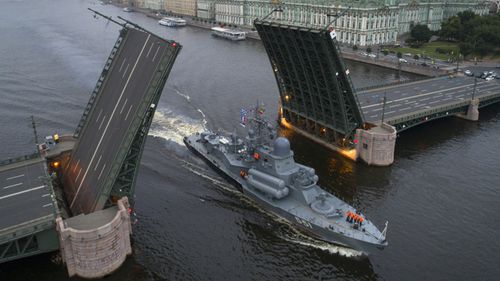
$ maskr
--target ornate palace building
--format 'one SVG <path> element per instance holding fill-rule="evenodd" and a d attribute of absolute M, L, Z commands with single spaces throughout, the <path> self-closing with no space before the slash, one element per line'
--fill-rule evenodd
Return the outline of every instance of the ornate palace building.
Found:
<path fill-rule="evenodd" d="M 248 0 L 214 0 L 215 6 L 215 20 L 218 22 L 247 27 L 252 27 L 254 18 L 262 18 L 269 14 L 274 7 L 281 7 L 281 11 L 270 14 L 270 19 L 292 22 L 303 26 L 324 27 L 334 19 L 328 15 L 340 14 L 347 10 L 345 14 L 335 20 L 332 24 L 336 31 L 338 40 L 343 43 L 361 46 L 380 44 L 392 44 L 397 43 L 398 35 L 409 31 L 412 25 L 425 24 L 432 30 L 439 30 L 442 21 L 464 10 L 471 10 L 478 14 L 483 15 L 488 13 L 489 5 L 488 1 L 468 0 L 455 0 L 451 2 L 443 0 L 429 0 L 425 1 L 409 0 L 353 0 L 349 1 L 343 0 L 330 1 L 326 0 L 290 0 L 283 4 L 279 4 L 274 1 Z"/>

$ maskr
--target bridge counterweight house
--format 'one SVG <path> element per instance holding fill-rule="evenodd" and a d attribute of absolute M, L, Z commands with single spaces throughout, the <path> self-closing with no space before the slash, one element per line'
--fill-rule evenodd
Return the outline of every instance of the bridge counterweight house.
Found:
<path fill-rule="evenodd" d="M 337 43 L 335 32 L 326 28 L 321 29 L 295 25 L 289 22 L 256 19 L 254 23 L 268 55 L 278 85 L 280 97 L 280 117 L 278 121 L 282 126 L 291 128 L 300 133 L 355 160 L 359 158 L 369 164 L 382 166 L 392 164 L 394 160 L 394 152 L 397 133 L 432 120 L 449 116 L 456 116 L 477 122 L 479 114 L 477 109 L 500 101 L 500 82 L 497 78 L 493 81 L 478 80 L 473 77 L 442 77 L 403 84 L 394 84 L 355 91 Z"/>
<path fill-rule="evenodd" d="M 130 241 L 131 228 L 130 215 L 136 177 L 144 145 L 158 102 L 171 69 L 182 46 L 176 42 L 160 38 L 132 22 L 120 23 L 96 12 L 123 27 L 92 93 L 80 122 L 73 136 L 67 135 L 49 144 L 39 144 L 37 153 L 31 156 L 0 162 L 0 183 L 4 187 L 0 195 L 0 211 L 14 215 L 0 217 L 0 263 L 59 249 L 70 276 L 77 275 L 88 278 L 102 277 L 117 269 L 131 252 Z M 16 186 L 16 192 L 6 188 Z"/>

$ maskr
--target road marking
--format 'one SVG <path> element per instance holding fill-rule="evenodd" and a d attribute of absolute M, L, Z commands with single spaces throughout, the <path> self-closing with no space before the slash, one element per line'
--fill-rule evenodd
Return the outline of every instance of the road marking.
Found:
<path fill-rule="evenodd" d="M 389 112 L 385 112 L 385 114 L 391 114 L 397 112 L 395 111 L 387 111 Z"/>
<path fill-rule="evenodd" d="M 75 180 L 75 184 L 76 183 L 81 173 L 82 169 L 83 168 L 80 168 L 79 172 Z"/>
<path fill-rule="evenodd" d="M 379 115 L 377 114 L 369 116 L 372 118 L 375 118 Z"/>
<path fill-rule="evenodd" d="M 104 164 L 101 170 L 101 171 L 98 176 L 97 180 L 99 180 L 102 175 L 103 172 L 106 166 L 106 164 Z"/>
<path fill-rule="evenodd" d="M 40 197 L 46 197 L 51 195 L 49 194 L 45 194 Z"/>
<path fill-rule="evenodd" d="M 152 60 L 154 62 L 155 59 L 157 55 L 160 48 L 160 47 L 159 45 L 156 51 Z"/>
<path fill-rule="evenodd" d="M 14 184 L 7 186 L 3 187 L 3 189 L 6 189 L 18 186 L 24 184 L 22 183 L 16 183 L 18 184 Z"/>
<path fill-rule="evenodd" d="M 22 177 L 26 174 L 21 174 L 19 175 L 10 177 L 5 180 L 10 180 L 15 179 L 21 177 Z"/>
<path fill-rule="evenodd" d="M 430 93 L 425 93 L 418 95 L 413 96 L 390 101 L 390 103 L 398 102 L 399 101 L 411 99 L 420 97 L 425 96 L 432 95 L 432 94 L 441 92 L 441 90 L 436 90 L 438 91 L 428 92 Z M 471 84 L 467 85 L 461 85 L 453 88 L 449 88 L 444 91 L 450 91 L 466 87 L 466 86 L 470 86 Z M 375 104 L 369 105 L 362 107 L 362 109 L 370 107 L 378 106 L 384 104 L 382 103 L 379 103 Z"/>
<path fill-rule="evenodd" d="M 430 99 L 430 97 L 422 99 L 419 101 L 426 101 Z"/>
<path fill-rule="evenodd" d="M 146 57 L 149 57 L 149 55 L 154 45 L 154 42 L 152 42 L 152 43 L 147 54 L 146 53 Z"/>
<path fill-rule="evenodd" d="M 149 33 L 148 36 L 139 54 L 126 82 L 117 102 L 110 117 L 102 135 L 95 150 L 88 166 L 87 167 L 83 177 L 76 192 L 70 205 L 71 209 L 74 204 L 76 199 L 85 179 L 91 164 L 93 161 L 96 154 L 99 149 L 103 139 L 112 120 L 118 105 L 120 102 L 131 78 L 139 61 L 148 42 L 151 36 Z M 103 169 L 106 166 L 104 165 Z"/>
<path fill-rule="evenodd" d="M 405 107 L 407 108 L 402 108 L 397 111 L 402 111 L 411 109 L 411 107 Z"/>
<path fill-rule="evenodd" d="M 34 188 L 29 189 L 14 193 L 0 197 L 0 200 L 4 199 L 18 195 L 29 192 L 40 189 L 45 187 L 45 185 L 41 185 L 43 186 L 39 186 Z"/>
<path fill-rule="evenodd" d="M 76 164 L 73 169 L 73 174 L 75 172 L 80 162 L 80 160 L 79 158 Z"/>
<path fill-rule="evenodd" d="M 440 102 L 440 100 L 435 101 L 429 102 L 429 104 L 432 104 Z"/>
<path fill-rule="evenodd" d="M 124 65 L 124 62 L 125 64 L 127 58 L 125 56 L 124 60 L 123 60 L 121 65 L 119 69 L 119 71 L 120 73 L 122 69 Z"/>
<path fill-rule="evenodd" d="M 96 123 L 97 123 L 103 111 L 102 107 L 99 113 L 97 118 L 96 119 Z"/>
<path fill-rule="evenodd" d="M 123 79 L 126 74 L 130 65 L 131 64 L 127 64 L 127 66 L 122 76 Z"/>
<path fill-rule="evenodd" d="M 54 204 L 51 203 L 43 205 L 44 209 L 46 207 L 52 206 Z"/>
<path fill-rule="evenodd" d="M 129 115 L 133 105 L 130 105 L 129 109 L 126 115 L 124 120 L 128 120 L 127 119 Z"/>
<path fill-rule="evenodd" d="M 125 100 L 123 105 L 121 109 L 119 114 L 122 114 L 123 111 L 127 102 L 128 102 L 128 98 L 125 99 L 127 100 Z"/>
<path fill-rule="evenodd" d="M 104 121 L 105 121 L 106 117 L 106 114 L 101 121 L 100 126 L 99 124 L 98 130 L 100 130 L 102 126 Z"/>
<path fill-rule="evenodd" d="M 384 108 L 379 108 L 377 109 L 372 110 L 373 112 L 380 111 Z"/>
<path fill-rule="evenodd" d="M 102 158 L 102 154 L 101 154 L 94 169 L 95 172 Z"/>

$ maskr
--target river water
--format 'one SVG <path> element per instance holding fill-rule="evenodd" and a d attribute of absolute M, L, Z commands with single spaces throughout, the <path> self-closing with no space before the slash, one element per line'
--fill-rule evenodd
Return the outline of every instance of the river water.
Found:
<path fill-rule="evenodd" d="M 137 222 L 134 226 L 132 255 L 120 269 L 105 280 L 500 280 L 500 105 L 481 110 L 479 122 L 469 122 L 454 118 L 443 119 L 406 131 L 399 136 L 396 147 L 395 163 L 389 167 L 372 167 L 349 161 L 292 132 L 282 132 L 290 138 L 297 160 L 315 168 L 325 188 L 361 210 L 380 228 L 389 220 L 388 239 L 389 245 L 385 250 L 376 252 L 367 259 L 352 257 L 350 251 L 308 239 L 283 222 L 276 221 L 246 199 L 230 191 L 228 184 L 187 151 L 180 140 L 183 136 L 207 127 L 231 131 L 238 121 L 240 108 L 253 106 L 257 99 L 265 104 L 270 118 L 276 117 L 278 96 L 276 84 L 265 51 L 260 42 L 251 40 L 235 43 L 211 37 L 207 30 L 188 27 L 176 29 L 162 27 L 154 20 L 137 13 L 124 13 L 119 8 L 86 0 L 2 0 L 0 10 L 0 127 L 2 131 L 0 159 L 18 156 L 32 152 L 34 143 L 29 116 L 35 115 L 40 135 L 72 132 L 76 126 L 118 33 L 118 26 L 93 17 L 85 8 L 92 7 L 112 16 L 121 15 L 165 37 L 177 40 L 184 46 L 171 73 L 159 105 L 144 152 L 136 189 Z M 68 275 L 57 254 L 47 254 L 0 265 L 0 280 L 68 280 Z M 354 84 L 359 88 L 396 80 L 394 71 L 348 62 Z M 415 79 L 412 75 L 404 74 L 403 79 Z"/>

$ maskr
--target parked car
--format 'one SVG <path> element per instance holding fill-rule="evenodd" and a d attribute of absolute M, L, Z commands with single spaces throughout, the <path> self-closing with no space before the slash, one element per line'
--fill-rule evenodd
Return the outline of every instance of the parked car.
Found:
<path fill-rule="evenodd" d="M 464 71 L 464 74 L 467 76 L 473 76 L 474 74 L 472 71 L 467 69 L 467 70 Z"/>
<path fill-rule="evenodd" d="M 490 81 L 495 79 L 493 76 L 489 76 L 485 78 L 486 81 Z"/>
<path fill-rule="evenodd" d="M 367 56 L 369 55 L 365 52 L 364 52 L 359 53 L 363 56 Z"/>
<path fill-rule="evenodd" d="M 368 54 L 368 56 L 372 58 L 375 58 L 378 57 L 374 54 Z"/>
<path fill-rule="evenodd" d="M 409 62 L 405 59 L 401 58 L 399 58 L 399 62 L 402 63 L 407 63 Z"/>

